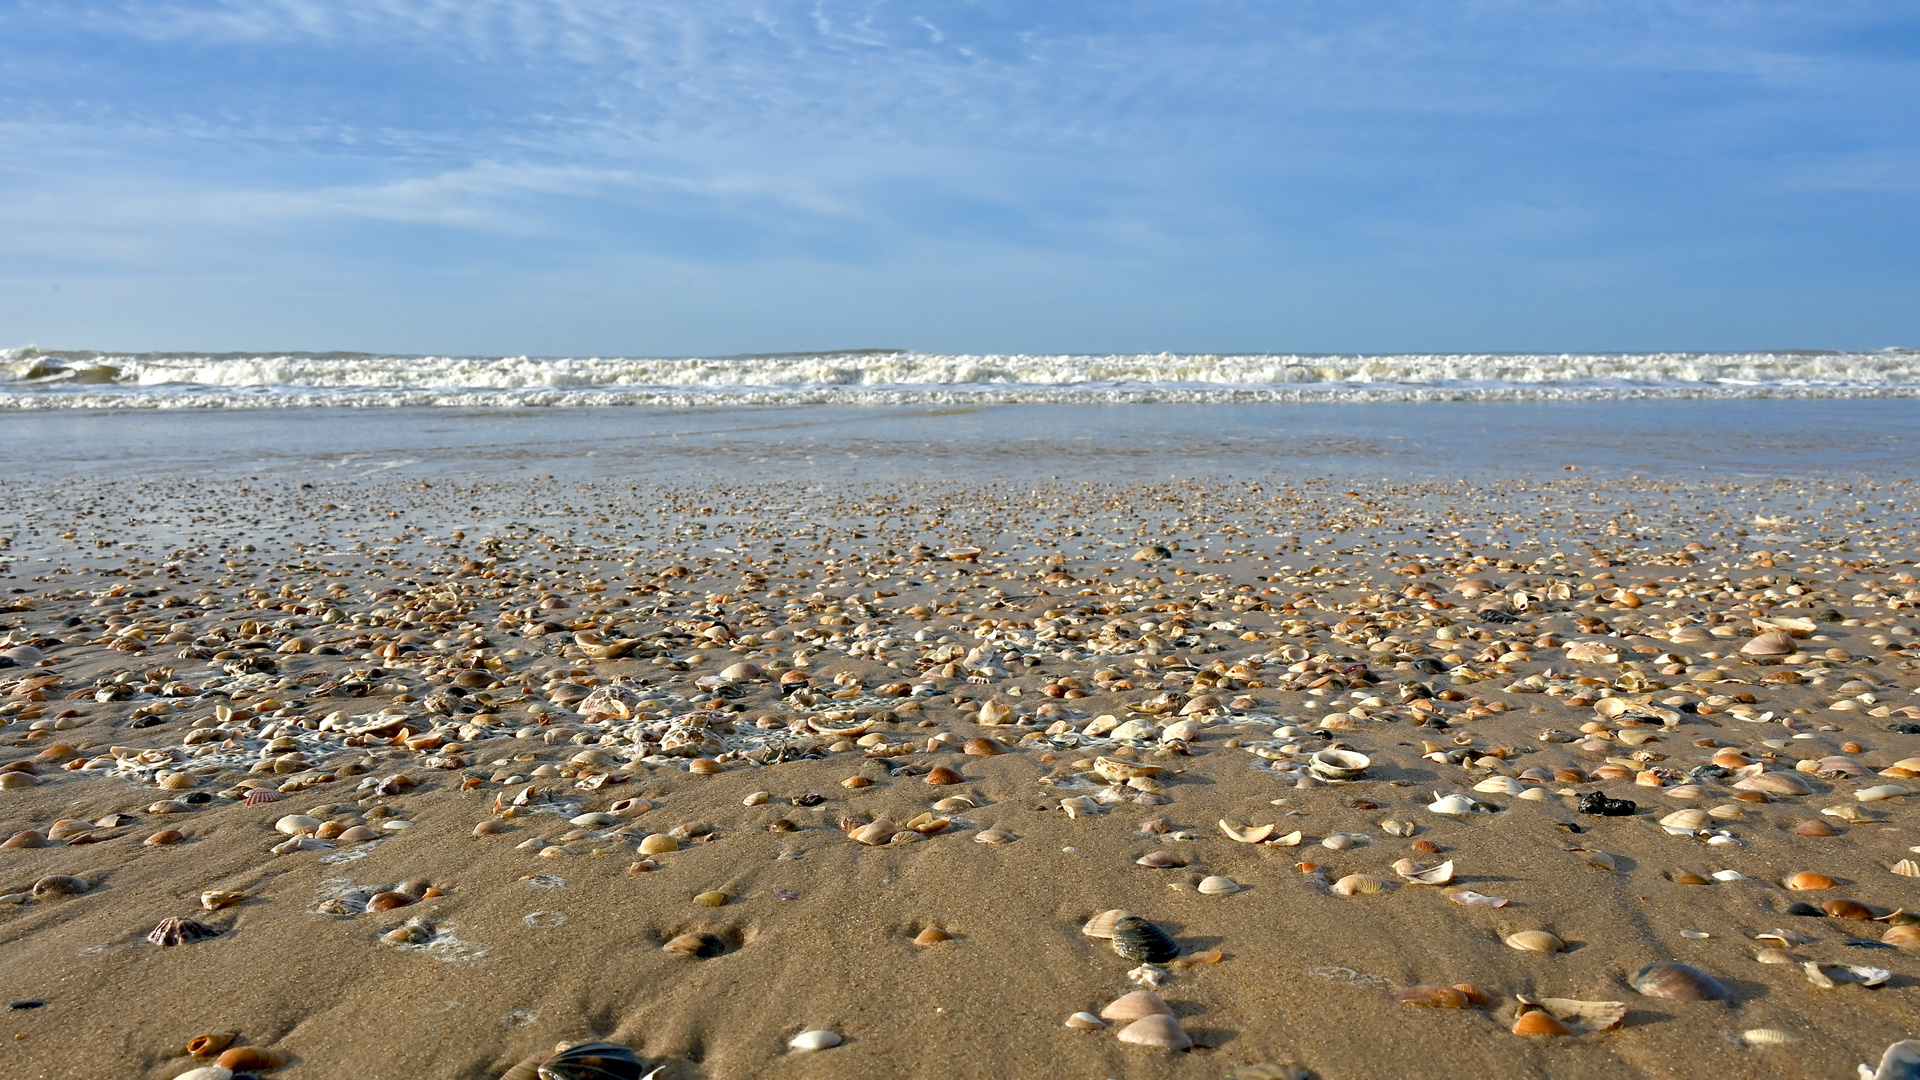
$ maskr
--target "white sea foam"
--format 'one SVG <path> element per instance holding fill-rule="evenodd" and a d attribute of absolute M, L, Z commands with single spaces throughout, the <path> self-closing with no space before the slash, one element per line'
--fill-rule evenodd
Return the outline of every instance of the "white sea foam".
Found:
<path fill-rule="evenodd" d="M 1920 396 L 1920 351 L 1584 354 L 1280 355 L 958 355 L 881 351 L 698 358 L 403 356 L 343 353 L 229 354 L 53 352 L 30 348 L 0 350 L 0 409 L 351 407 L 416 406 L 500 407 L 622 405 L 653 406 L 1065 402 L 1443 401 L 1662 398 Z"/>

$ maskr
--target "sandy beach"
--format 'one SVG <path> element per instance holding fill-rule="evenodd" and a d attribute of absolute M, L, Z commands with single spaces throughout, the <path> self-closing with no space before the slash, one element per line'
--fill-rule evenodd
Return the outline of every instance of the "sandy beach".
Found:
<path fill-rule="evenodd" d="M 1020 484 L 928 477 L 766 480 L 738 461 L 695 483 L 616 470 L 549 480 L 535 453 L 527 477 L 418 466 L 356 476 L 289 465 L 197 483 L 147 474 L 79 486 L 29 472 L 0 497 L 0 768 L 0 960 L 10 1074 L 46 1078 L 220 1076 L 219 1051 L 239 1075 L 492 1078 L 584 1041 L 629 1047 L 633 1064 L 551 1075 L 697 1077 L 1845 1076 L 1917 1032 L 1920 737 L 1915 495 L 1908 480 L 1817 476 L 1767 482 L 1558 469 L 1480 483 L 1286 473 L 1105 480 L 1084 459 Z M 1147 920 L 1171 941 L 1095 935 L 1116 908 Z"/>

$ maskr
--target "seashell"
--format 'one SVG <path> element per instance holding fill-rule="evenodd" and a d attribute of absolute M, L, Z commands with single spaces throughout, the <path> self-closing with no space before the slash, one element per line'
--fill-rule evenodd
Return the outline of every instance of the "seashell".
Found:
<path fill-rule="evenodd" d="M 1812 788 L 1795 773 L 1774 771 L 1768 772 L 1764 771 L 1735 782 L 1732 786 L 1737 790 L 1768 794 L 1795 796 L 1811 794 Z"/>
<path fill-rule="evenodd" d="M 1293 832 L 1273 839 L 1272 842 L 1275 846 L 1286 847 L 1299 846 L 1302 842 L 1304 837 L 1301 831 L 1297 830 Z"/>
<path fill-rule="evenodd" d="M 1141 917 L 1128 915 L 1115 921 L 1112 928 L 1111 947 L 1115 953 L 1125 958 L 1145 963 L 1163 963 L 1179 955 L 1179 947 L 1175 941 L 1156 925 Z"/>
<path fill-rule="evenodd" d="M 1105 757 L 1097 757 L 1094 762 L 1094 771 L 1109 782 L 1120 783 L 1139 777 L 1151 777 L 1163 771 L 1163 767 L 1136 763 Z"/>
<path fill-rule="evenodd" d="M 1272 836 L 1275 825 L 1271 824 L 1241 828 L 1237 828 L 1228 824 L 1225 819 L 1220 819 L 1217 826 L 1230 838 L 1238 842 L 1256 844 L 1266 841 Z"/>
<path fill-rule="evenodd" d="M 1760 1046 L 1783 1045 L 1795 1041 L 1796 1037 L 1790 1033 L 1779 1029 L 1756 1028 L 1740 1032 L 1740 1041 L 1749 1046 Z"/>
<path fill-rule="evenodd" d="M 1302 1066 L 1266 1062 L 1239 1067 L 1227 1076 L 1227 1080 L 1312 1080 L 1312 1071 Z"/>
<path fill-rule="evenodd" d="M 591 1042 L 578 1045 L 558 1052 L 541 1062 L 535 1071 L 539 1080 L 641 1080 L 644 1063 L 631 1049 L 621 1045 L 603 1042 Z"/>
<path fill-rule="evenodd" d="M 895 833 L 901 831 L 897 824 L 886 818 L 880 818 L 851 832 L 850 838 L 856 842 L 868 846 L 884 846 L 891 841 Z"/>
<path fill-rule="evenodd" d="M 27 830 L 13 835 L 5 841 L 0 843 L 0 848 L 9 849 L 31 849 L 49 846 L 49 838 L 42 833 L 34 830 Z"/>
<path fill-rule="evenodd" d="M 1206 895 L 1228 895 L 1240 891 L 1242 886 L 1227 877 L 1216 875 L 1205 877 L 1196 887 L 1197 891 Z"/>
<path fill-rule="evenodd" d="M 1413 822 L 1402 820 L 1391 819 L 1380 822 L 1380 828 L 1388 834 L 1397 837 L 1405 837 L 1413 835 L 1417 828 Z"/>
<path fill-rule="evenodd" d="M 1006 831 L 998 829 L 986 829 L 975 835 L 974 840 L 979 843 L 998 844 L 1011 843 L 1016 839 L 1014 835 Z"/>
<path fill-rule="evenodd" d="M 1116 999 L 1100 1010 L 1099 1016 L 1103 1019 L 1133 1021 L 1156 1015 L 1173 1016 L 1173 1011 L 1160 996 L 1149 990 L 1140 990 L 1127 993 Z"/>
<path fill-rule="evenodd" d="M 209 939 L 220 934 L 220 930 L 186 917 L 171 917 L 161 921 L 147 936 L 147 940 L 164 947 Z"/>
<path fill-rule="evenodd" d="M 1523 930 L 1505 937 L 1503 942 L 1511 948 L 1521 951 L 1556 953 L 1564 951 L 1565 943 L 1552 933 L 1539 930 Z"/>
<path fill-rule="evenodd" d="M 237 1033 L 232 1031 L 223 1031 L 196 1036 L 187 1042 L 185 1052 L 191 1056 L 202 1057 L 214 1055 L 226 1049 L 237 1037 Z"/>
<path fill-rule="evenodd" d="M 1192 1047 L 1192 1040 L 1171 1015 L 1153 1015 L 1138 1020 L 1118 1032 L 1117 1037 L 1120 1041 L 1135 1045 L 1174 1050 L 1186 1050 Z"/>
<path fill-rule="evenodd" d="M 47 840 L 56 841 L 86 843 L 81 837 L 89 837 L 94 826 L 89 823 L 63 818 L 47 830 L 45 835 Z"/>
<path fill-rule="evenodd" d="M 1061 801 L 1060 806 L 1070 819 L 1077 819 L 1084 816 L 1092 816 L 1102 812 L 1103 808 L 1091 798 L 1084 796 L 1066 798 Z"/>
<path fill-rule="evenodd" d="M 945 766 L 936 766 L 924 777 L 924 783 L 937 786 L 949 786 L 964 783 L 964 777 L 957 772 Z"/>
<path fill-rule="evenodd" d="M 488 819 L 477 824 L 471 832 L 475 836 L 495 835 L 506 832 L 509 827 L 506 822 L 499 819 Z"/>
<path fill-rule="evenodd" d="M 1461 1009 L 1469 1006 L 1470 1000 L 1464 992 L 1452 986 L 1420 985 L 1406 988 L 1396 993 L 1395 998 L 1398 1003 L 1427 1007 Z"/>
<path fill-rule="evenodd" d="M 1163 850 L 1155 850 L 1133 861 L 1137 865 L 1158 869 L 1169 869 L 1182 867 L 1187 864 L 1185 859 L 1176 853 Z"/>
<path fill-rule="evenodd" d="M 1828 900 L 1820 905 L 1820 910 L 1829 917 L 1861 921 L 1873 920 L 1874 916 L 1872 910 L 1865 905 L 1856 901 L 1844 899 Z"/>
<path fill-rule="evenodd" d="M 1431 867 L 1422 867 L 1411 858 L 1398 860 L 1393 867 L 1395 872 L 1411 883 L 1434 886 L 1447 884 L 1452 878 L 1454 871 L 1454 864 L 1451 859 Z"/>
<path fill-rule="evenodd" d="M 1081 931 L 1084 936 L 1102 939 L 1112 939 L 1115 926 L 1122 919 L 1132 917 L 1133 913 L 1125 909 L 1112 909 L 1095 915 L 1082 926 Z"/>
<path fill-rule="evenodd" d="M 972 738 L 965 741 L 962 745 L 962 752 L 969 756 L 994 756 L 1005 752 L 1000 744 L 991 739 L 983 738 Z"/>
<path fill-rule="evenodd" d="M 1477 893 L 1473 890 L 1453 890 L 1446 894 L 1453 903 L 1465 906 L 1505 907 L 1510 901 L 1506 898 L 1495 897 Z"/>
<path fill-rule="evenodd" d="M 1517 795 L 1526 790 L 1527 786 L 1515 778 L 1496 775 L 1485 779 L 1474 785 L 1474 790 L 1483 793 L 1511 795 Z"/>
<path fill-rule="evenodd" d="M 411 905 L 417 902 L 417 898 L 404 892 L 394 891 L 376 893 L 367 902 L 367 909 L 371 911 L 383 911 Z"/>
<path fill-rule="evenodd" d="M 1370 766 L 1370 759 L 1366 755 L 1344 750 L 1327 749 L 1317 752 L 1309 758 L 1308 771 L 1324 780 L 1352 780 L 1361 777 Z"/>
<path fill-rule="evenodd" d="M 1539 1006 L 1523 1010 L 1516 1018 L 1511 1030 L 1516 1034 L 1531 1036 L 1564 1036 L 1573 1034 L 1573 1030 Z"/>
<path fill-rule="evenodd" d="M 1321 846 L 1330 850 L 1347 850 L 1355 846 L 1358 839 L 1354 834 L 1334 833 L 1325 838 L 1321 842 Z"/>
<path fill-rule="evenodd" d="M 1892 979 L 1890 970 L 1858 965 L 1822 964 L 1809 961 L 1802 965 L 1811 983 L 1823 989 L 1834 989 L 1841 983 L 1857 983 L 1867 988 L 1879 987 Z"/>
<path fill-rule="evenodd" d="M 638 847 L 639 853 L 646 855 L 652 855 L 677 851 L 679 847 L 678 841 L 673 837 L 660 833 L 654 833 L 642 838 Z"/>
<path fill-rule="evenodd" d="M 1660 819 L 1658 824 L 1672 832 L 1683 834 L 1695 832 L 1709 827 L 1713 820 L 1707 811 L 1697 808 L 1688 808 L 1669 813 Z"/>
<path fill-rule="evenodd" d="M 1836 835 L 1838 831 L 1825 822 L 1818 819 L 1809 819 L 1795 825 L 1790 831 L 1798 835 L 1812 837 L 1830 837 Z"/>
<path fill-rule="evenodd" d="M 282 817 L 275 822 L 275 829 L 279 832 L 290 836 L 309 833 L 324 823 L 320 819 L 305 815 L 297 814 L 290 814 Z"/>
<path fill-rule="evenodd" d="M 181 843 L 186 839 L 186 835 L 178 829 L 163 829 L 151 835 L 143 842 L 143 846 L 166 846 Z"/>
<path fill-rule="evenodd" d="M 1072 1014 L 1065 1022 L 1066 1026 L 1081 1030 L 1099 1030 L 1108 1026 L 1099 1017 L 1089 1012 L 1081 1011 Z"/>
<path fill-rule="evenodd" d="M 1628 980 L 1631 987 L 1644 996 L 1678 1001 L 1728 1001 L 1727 990 L 1710 975 L 1689 965 L 1675 962 L 1660 962 L 1647 965 L 1639 970 Z"/>
<path fill-rule="evenodd" d="M 1812 891 L 1830 889 L 1836 887 L 1836 882 L 1828 876 L 1814 872 L 1802 871 L 1790 875 L 1782 882 L 1786 889 L 1800 891 Z"/>
<path fill-rule="evenodd" d="M 1780 949 L 1769 948 L 1760 950 L 1755 955 L 1756 962 L 1771 964 L 1791 964 L 1800 962 L 1798 958 L 1787 952 Z"/>
<path fill-rule="evenodd" d="M 662 946 L 664 951 L 700 958 L 706 958 L 719 955 L 726 951 L 727 942 L 718 935 L 705 931 L 690 931 L 671 938 Z"/>
<path fill-rule="evenodd" d="M 1885 944 L 1904 950 L 1920 951 L 1920 926 L 1908 924 L 1890 926 L 1880 940 Z"/>
<path fill-rule="evenodd" d="M 1350 874 L 1341 878 L 1330 887 L 1334 894 L 1342 896 L 1368 895 L 1383 892 L 1390 884 L 1383 879 L 1368 874 Z"/>
<path fill-rule="evenodd" d="M 237 892 L 214 890 L 208 890 L 201 893 L 201 902 L 205 910 L 214 911 L 239 904 L 247 898 L 245 894 Z"/>
<path fill-rule="evenodd" d="M 1920 864 L 1912 859 L 1903 859 L 1889 866 L 1890 872 L 1900 876 L 1915 878 L 1920 878 Z"/>
<path fill-rule="evenodd" d="M 1612 871 L 1617 869 L 1617 860 L 1609 853 L 1595 849 L 1587 852 L 1587 861 L 1588 865 L 1601 869 Z"/>
<path fill-rule="evenodd" d="M 1623 1002 L 1599 1002 L 1557 998 L 1542 998 L 1535 1003 L 1576 1033 L 1611 1030 L 1621 1023 L 1628 1010 Z"/>
<path fill-rule="evenodd" d="M 961 810 L 977 808 L 983 804 L 975 801 L 973 797 L 963 795 L 944 798 L 933 803 L 933 809 L 949 813 Z"/>
<path fill-rule="evenodd" d="M 35 881 L 30 893 L 34 899 L 43 899 L 55 896 L 75 896 L 84 894 L 91 888 L 91 884 L 87 879 L 76 876 L 55 874 L 44 876 Z"/>
<path fill-rule="evenodd" d="M 1892 1043 L 1884 1052 L 1877 1069 L 1864 1065 L 1859 1066 L 1858 1073 L 1862 1080 L 1920 1080 L 1920 1040 L 1910 1039 Z"/>
<path fill-rule="evenodd" d="M 365 825 L 356 825 L 343 830 L 337 838 L 340 842 L 349 843 L 360 843 L 378 839 L 380 834 Z"/>
<path fill-rule="evenodd" d="M 1779 631 L 1768 631 L 1753 638 L 1741 645 L 1740 653 L 1753 656 L 1787 656 L 1799 651 L 1789 634 Z"/>
<path fill-rule="evenodd" d="M 841 1036 L 831 1031 L 823 1030 L 812 1030 L 798 1034 L 788 1041 L 788 1049 L 798 1052 L 808 1052 L 822 1050 L 840 1045 L 843 1041 Z"/>
<path fill-rule="evenodd" d="M 1435 813 L 1449 815 L 1463 815 L 1473 813 L 1475 809 L 1475 802 L 1466 796 L 1457 794 L 1441 797 L 1436 794 L 1436 800 L 1427 806 L 1428 810 Z"/>
<path fill-rule="evenodd" d="M 282 1052 L 254 1047 L 233 1047 L 221 1053 L 216 1059 L 216 1065 L 239 1072 L 267 1071 L 279 1068 L 287 1062 L 287 1055 Z"/>
<path fill-rule="evenodd" d="M 1855 792 L 1854 797 L 1861 802 L 1881 801 L 1906 795 L 1911 793 L 1908 788 L 1898 785 L 1880 785 L 1862 789 Z"/>
<path fill-rule="evenodd" d="M 232 1070 L 216 1065 L 209 1065 L 190 1070 L 177 1076 L 173 1080 L 232 1080 L 233 1074 Z"/>
<path fill-rule="evenodd" d="M 953 939 L 952 935 L 937 927 L 930 926 L 922 930 L 912 939 L 914 944 L 921 947 Z"/>
<path fill-rule="evenodd" d="M 697 757 L 688 762 L 688 771 L 693 774 L 706 775 L 714 775 L 726 771 L 726 767 L 721 763 L 710 758 L 702 757 Z"/>

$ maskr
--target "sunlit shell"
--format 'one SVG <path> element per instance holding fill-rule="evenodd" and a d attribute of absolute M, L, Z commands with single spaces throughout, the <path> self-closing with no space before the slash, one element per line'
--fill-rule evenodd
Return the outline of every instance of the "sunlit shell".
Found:
<path fill-rule="evenodd" d="M 1540 930 L 1524 930 L 1506 936 L 1503 942 L 1511 948 L 1521 951 L 1555 953 L 1564 951 L 1565 943 L 1554 934 Z"/>
<path fill-rule="evenodd" d="M 1769 631 L 1752 638 L 1741 646 L 1740 652 L 1747 655 L 1758 656 L 1786 656 L 1799 650 L 1789 634 L 1779 631 Z"/>
<path fill-rule="evenodd" d="M 1920 863 L 1912 859 L 1902 859 L 1888 867 L 1891 873 L 1902 876 L 1913 878 L 1920 878 Z"/>
<path fill-rule="evenodd" d="M 1470 1002 L 1466 994 L 1453 986 L 1419 985 L 1406 988 L 1396 993 L 1395 998 L 1399 1003 L 1426 1007 L 1460 1009 L 1468 1007 Z"/>
<path fill-rule="evenodd" d="M 1275 838 L 1271 841 L 1275 846 L 1286 847 L 1299 846 L 1305 837 L 1301 831 L 1297 830 L 1291 833 Z"/>
<path fill-rule="evenodd" d="M 1513 795 L 1517 795 L 1526 790 L 1527 786 L 1515 778 L 1495 775 L 1487 778 L 1474 785 L 1474 790 L 1483 793 Z"/>
<path fill-rule="evenodd" d="M 1740 1033 L 1741 1042 L 1749 1046 L 1769 1046 L 1784 1045 L 1796 1041 L 1796 1036 L 1783 1030 L 1766 1028 L 1748 1029 Z"/>
<path fill-rule="evenodd" d="M 1141 990 L 1128 993 L 1116 999 L 1100 1010 L 1099 1016 L 1106 1020 L 1136 1020 L 1155 1015 L 1173 1015 L 1173 1011 L 1159 995 L 1149 990 Z"/>
<path fill-rule="evenodd" d="M 1225 819 L 1221 819 L 1217 825 L 1229 838 L 1242 843 L 1256 844 L 1267 841 L 1272 835 L 1276 825 L 1271 824 L 1241 828 L 1229 825 Z"/>
<path fill-rule="evenodd" d="M 1414 834 L 1417 828 L 1413 822 L 1404 820 L 1391 819 L 1380 822 L 1380 828 L 1389 835 L 1403 838 Z"/>
<path fill-rule="evenodd" d="M 1085 936 L 1101 939 L 1109 939 L 1113 937 L 1115 926 L 1120 920 L 1134 916 L 1132 912 L 1125 909 L 1112 909 L 1095 915 L 1082 926 L 1081 931 Z"/>
<path fill-rule="evenodd" d="M 1896 925 L 1890 927 L 1883 935 L 1881 939 L 1883 943 L 1903 950 L 1920 951 L 1920 925 Z"/>
<path fill-rule="evenodd" d="M 1728 999 L 1728 992 L 1715 978 L 1692 966 L 1675 962 L 1662 962 L 1647 965 L 1639 970 L 1628 980 L 1633 989 L 1647 997 L 1684 1001 L 1723 1001 Z"/>
<path fill-rule="evenodd" d="M 1133 860 L 1137 865 L 1157 869 L 1169 869 L 1182 867 L 1187 864 L 1187 859 L 1173 852 L 1162 850 L 1156 850 Z"/>
<path fill-rule="evenodd" d="M 1836 899 L 1823 902 L 1819 908 L 1829 917 L 1863 921 L 1875 918 L 1872 909 L 1857 901 L 1846 899 Z"/>
<path fill-rule="evenodd" d="M 999 829 L 986 829 L 974 835 L 974 842 L 992 844 L 1003 844 L 1013 842 L 1016 838 L 1012 833 Z"/>
<path fill-rule="evenodd" d="M 1362 776 L 1370 766 L 1370 760 L 1366 755 L 1344 750 L 1327 749 L 1311 755 L 1308 766 L 1309 771 L 1324 780 L 1351 780 Z"/>
<path fill-rule="evenodd" d="M 1393 867 L 1396 873 L 1411 883 L 1434 886 L 1444 885 L 1451 881 L 1454 871 L 1454 864 L 1451 859 L 1430 867 L 1422 867 L 1411 858 L 1398 860 Z"/>
<path fill-rule="evenodd" d="M 798 1034 L 788 1041 L 789 1049 L 798 1052 L 811 1052 L 831 1048 L 839 1045 L 844 1041 L 841 1036 L 834 1032 L 825 1030 L 813 1030 Z"/>
<path fill-rule="evenodd" d="M 1176 1050 L 1186 1050 L 1193 1046 L 1192 1040 L 1171 1015 L 1154 1015 L 1137 1020 L 1119 1032 L 1117 1037 L 1120 1041 L 1135 1045 Z"/>
<path fill-rule="evenodd" d="M 1475 803 L 1471 798 L 1458 794 L 1453 794 L 1442 797 L 1438 795 L 1433 803 L 1428 804 L 1427 809 L 1435 813 L 1449 815 L 1463 815 L 1475 812 Z"/>
<path fill-rule="evenodd" d="M 716 956 L 726 952 L 727 942 L 717 934 L 705 931 L 691 931 L 674 936 L 663 944 L 663 951 L 699 958 L 706 958 Z"/>
<path fill-rule="evenodd" d="M 1099 1017 L 1089 1012 L 1082 1011 L 1074 1013 L 1065 1021 L 1065 1025 L 1080 1030 L 1087 1031 L 1103 1029 L 1107 1026 Z"/>
<path fill-rule="evenodd" d="M 1879 785 L 1858 790 L 1854 793 L 1854 797 L 1861 802 L 1869 802 L 1882 801 L 1910 794 L 1909 789 L 1900 785 Z"/>
<path fill-rule="evenodd" d="M 1389 883 L 1381 878 L 1366 874 L 1350 874 L 1341 878 L 1330 887 L 1334 894 L 1347 897 L 1380 893 L 1389 887 Z"/>
<path fill-rule="evenodd" d="M 1832 989 L 1843 983 L 1856 983 L 1869 988 L 1880 986 L 1891 980 L 1892 972 L 1886 969 L 1861 965 L 1823 964 L 1810 961 L 1801 965 L 1811 983 L 1823 989 Z"/>
<path fill-rule="evenodd" d="M 1838 831 L 1825 822 L 1818 819 L 1809 819 L 1796 824 L 1790 831 L 1797 835 L 1812 837 L 1830 837 L 1836 835 Z"/>
<path fill-rule="evenodd" d="M 287 835 L 297 835 L 310 832 L 316 829 L 323 823 L 320 819 L 305 815 L 297 814 L 283 816 L 275 822 L 276 830 Z"/>
<path fill-rule="evenodd" d="M 1801 871 L 1788 876 L 1782 883 L 1786 889 L 1800 891 L 1814 891 L 1835 888 L 1837 883 L 1831 878 L 1823 874 L 1807 871 Z"/>
<path fill-rule="evenodd" d="M 1511 1029 L 1515 1034 L 1530 1036 L 1563 1036 L 1573 1034 L 1572 1029 L 1540 1007 L 1531 1007 L 1518 1015 Z"/>
<path fill-rule="evenodd" d="M 1230 878 L 1213 874 L 1203 879 L 1196 887 L 1200 893 L 1208 895 L 1227 895 L 1240 891 L 1242 887 Z"/>
<path fill-rule="evenodd" d="M 1793 796 L 1811 794 L 1812 788 L 1795 773 L 1769 771 L 1759 773 L 1737 781 L 1732 786 L 1739 790 L 1759 793 Z"/>
<path fill-rule="evenodd" d="M 1682 832 L 1692 832 L 1707 828 L 1711 825 L 1713 820 L 1707 811 L 1697 808 L 1687 808 L 1670 813 L 1659 819 L 1659 824 L 1666 829 Z"/>
<path fill-rule="evenodd" d="M 1611 1030 L 1621 1023 L 1628 1010 L 1624 1002 L 1594 1001 L 1548 997 L 1531 1002 L 1540 1006 L 1576 1033 Z"/>

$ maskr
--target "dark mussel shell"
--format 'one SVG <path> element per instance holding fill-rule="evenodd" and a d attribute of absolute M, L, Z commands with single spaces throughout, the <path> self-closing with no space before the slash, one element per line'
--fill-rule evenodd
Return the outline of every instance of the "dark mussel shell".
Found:
<path fill-rule="evenodd" d="M 219 935 L 221 931 L 191 918 L 173 917 L 162 920 L 148 936 L 149 941 L 162 946 L 171 946 L 205 940 Z"/>
<path fill-rule="evenodd" d="M 1634 990 L 1645 996 L 1680 1001 L 1725 1001 L 1730 997 L 1724 986 L 1711 976 L 1691 966 L 1675 962 L 1661 962 L 1647 965 L 1634 974 L 1629 981 Z"/>
<path fill-rule="evenodd" d="M 1578 805 L 1578 813 L 1596 816 L 1631 816 L 1637 809 L 1637 804 L 1630 800 L 1611 798 L 1599 792 L 1593 792 L 1583 796 Z"/>
<path fill-rule="evenodd" d="M 1153 923 L 1137 916 L 1130 916 L 1119 920 L 1113 925 L 1112 950 L 1124 958 L 1141 962 L 1160 963 L 1178 957 L 1180 950 L 1178 944 L 1168 935 Z"/>
<path fill-rule="evenodd" d="M 578 1045 L 552 1055 L 540 1064 L 536 1071 L 540 1080 L 640 1080 L 644 1066 L 642 1061 L 630 1048 L 602 1041 Z"/>

